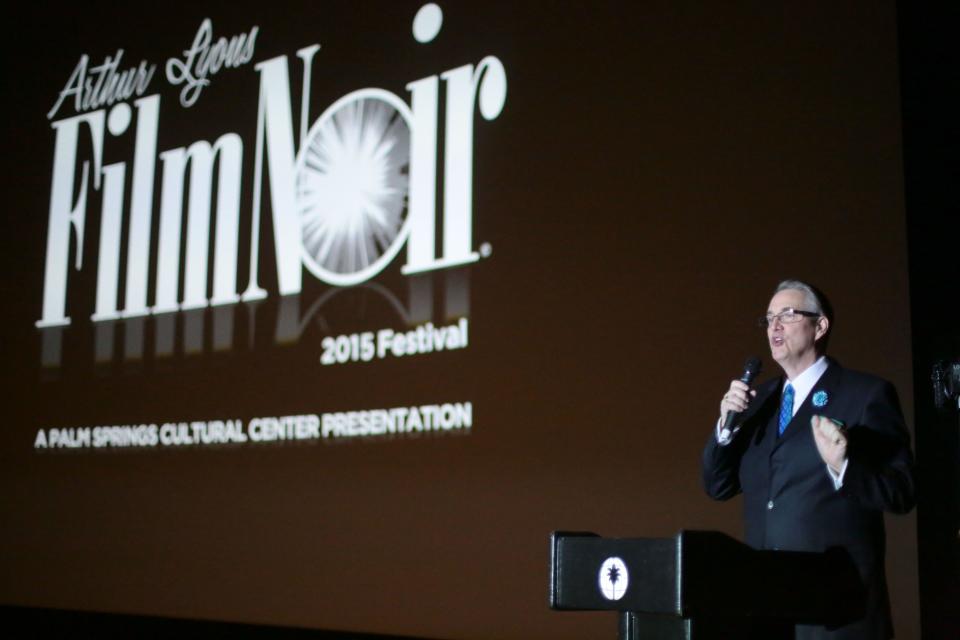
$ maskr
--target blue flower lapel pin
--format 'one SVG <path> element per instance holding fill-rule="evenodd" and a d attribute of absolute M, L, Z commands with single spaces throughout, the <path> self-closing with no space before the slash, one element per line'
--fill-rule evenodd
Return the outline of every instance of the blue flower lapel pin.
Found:
<path fill-rule="evenodd" d="M 820 390 L 815 393 L 812 398 L 812 402 L 815 407 L 821 408 L 827 405 L 829 397 L 826 391 Z"/>

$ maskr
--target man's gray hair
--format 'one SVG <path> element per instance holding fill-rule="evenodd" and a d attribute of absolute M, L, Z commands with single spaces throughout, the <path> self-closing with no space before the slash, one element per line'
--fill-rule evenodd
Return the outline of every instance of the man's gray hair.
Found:
<path fill-rule="evenodd" d="M 796 290 L 800 291 L 804 294 L 805 304 L 805 311 L 811 311 L 821 315 L 825 315 L 824 305 L 822 304 L 820 296 L 812 286 L 800 280 L 788 279 L 780 282 L 775 289 L 774 294 L 784 290 Z"/>

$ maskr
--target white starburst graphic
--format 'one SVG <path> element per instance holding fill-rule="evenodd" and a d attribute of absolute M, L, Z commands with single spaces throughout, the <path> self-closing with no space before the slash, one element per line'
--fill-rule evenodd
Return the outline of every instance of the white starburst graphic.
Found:
<path fill-rule="evenodd" d="M 309 133 L 299 155 L 296 178 L 296 192 L 306 266 L 318 277 L 332 284 L 344 286 L 359 283 L 378 273 L 396 254 L 405 238 L 410 155 L 410 108 L 393 94 L 377 89 L 363 89 L 343 97 L 323 113 Z"/>

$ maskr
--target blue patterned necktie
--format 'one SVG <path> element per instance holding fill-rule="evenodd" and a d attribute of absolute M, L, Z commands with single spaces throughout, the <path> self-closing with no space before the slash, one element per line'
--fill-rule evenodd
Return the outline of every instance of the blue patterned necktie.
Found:
<path fill-rule="evenodd" d="M 788 382 L 783 391 L 779 416 L 779 434 L 782 435 L 792 418 L 793 412 L 794 389 Z"/>

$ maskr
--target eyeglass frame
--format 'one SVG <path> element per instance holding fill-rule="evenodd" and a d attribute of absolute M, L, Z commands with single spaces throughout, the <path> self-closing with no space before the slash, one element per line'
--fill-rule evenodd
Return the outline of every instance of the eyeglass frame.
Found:
<path fill-rule="evenodd" d="M 758 325 L 763 329 L 767 329 L 772 325 L 775 320 L 779 320 L 781 324 L 790 324 L 799 322 L 801 318 L 806 317 L 817 318 L 822 317 L 822 313 L 808 311 L 791 308 L 787 308 L 776 314 L 768 314 L 758 318 Z M 784 315 L 794 315 L 798 317 L 790 320 L 784 320 Z"/>

